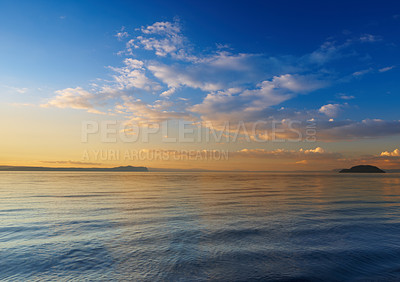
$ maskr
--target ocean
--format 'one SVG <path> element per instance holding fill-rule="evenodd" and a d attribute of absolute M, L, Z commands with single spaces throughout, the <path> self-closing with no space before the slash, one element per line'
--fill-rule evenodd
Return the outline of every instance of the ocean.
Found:
<path fill-rule="evenodd" d="M 341 281 L 400 281 L 400 174 L 278 173 L 238 173 L 216 172 L 177 173 L 145 172 L 0 172 L 0 279 L 14 281 L 118 280 L 125 281 Z"/>

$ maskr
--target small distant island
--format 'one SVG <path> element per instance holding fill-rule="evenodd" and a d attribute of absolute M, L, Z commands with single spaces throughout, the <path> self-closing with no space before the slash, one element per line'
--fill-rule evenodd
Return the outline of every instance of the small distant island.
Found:
<path fill-rule="evenodd" d="M 340 173 L 385 173 L 385 171 L 384 171 L 379 168 L 375 166 L 369 165 L 357 165 L 359 166 L 354 166 L 349 169 L 343 169 L 338 172 Z"/>
<path fill-rule="evenodd" d="M 0 171 L 71 171 L 94 172 L 138 172 L 136 171 L 143 172 L 147 172 L 149 168 L 145 167 L 139 166 L 138 167 L 134 166 L 122 166 L 110 168 L 91 168 L 57 167 L 40 167 L 20 166 L 0 166 Z"/>

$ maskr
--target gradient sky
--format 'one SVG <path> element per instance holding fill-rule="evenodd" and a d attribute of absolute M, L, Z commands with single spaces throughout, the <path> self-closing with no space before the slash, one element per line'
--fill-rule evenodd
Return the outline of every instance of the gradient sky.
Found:
<path fill-rule="evenodd" d="M 400 4 L 395 1 L 141 1 L 0 1 L 0 128 L 2 136 L 0 143 L 0 165 L 82 166 L 146 165 L 151 167 L 268 170 L 308 170 L 341 168 L 360 163 L 376 164 L 386 168 L 400 168 L 400 119 L 399 115 L 400 91 Z M 156 122 L 168 122 L 170 135 L 178 134 L 177 120 L 190 122 L 204 134 L 208 123 L 220 130 L 225 122 L 250 126 L 259 121 L 279 121 L 283 130 L 289 121 L 296 121 L 303 138 L 297 142 L 273 142 L 264 132 L 271 129 L 270 125 L 261 126 L 247 138 L 243 130 L 235 143 L 224 140 L 205 142 L 163 142 L 163 131 L 153 135 L 149 142 L 124 142 L 117 137 L 117 142 L 103 142 L 100 132 L 89 137 L 89 142 L 82 142 L 82 121 L 102 122 L 116 120 L 120 123 L 135 122 L 142 126 Z M 93 151 L 115 151 L 122 155 L 129 151 L 166 150 L 170 153 L 182 150 L 225 150 L 230 152 L 228 160 L 167 160 L 143 159 L 139 160 L 107 157 L 95 159 Z M 315 125 L 317 142 L 306 142 L 306 130 L 310 123 Z M 278 136 L 286 141 L 292 135 L 285 131 Z"/>

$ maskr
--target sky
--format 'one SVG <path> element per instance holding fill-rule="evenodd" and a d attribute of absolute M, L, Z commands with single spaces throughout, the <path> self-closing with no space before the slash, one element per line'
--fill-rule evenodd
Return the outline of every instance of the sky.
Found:
<path fill-rule="evenodd" d="M 389 169 L 400 168 L 400 118 L 398 112 L 400 97 L 399 75 L 400 71 L 400 4 L 396 1 L 95 1 L 6 1 L 0 1 L 0 146 L 0 165 L 106 167 L 124 165 L 143 165 L 155 168 L 231 170 L 329 170 L 367 163 Z"/>

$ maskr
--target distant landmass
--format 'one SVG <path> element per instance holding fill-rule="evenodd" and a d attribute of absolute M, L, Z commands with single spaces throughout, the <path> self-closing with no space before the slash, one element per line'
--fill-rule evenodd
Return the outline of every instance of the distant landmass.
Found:
<path fill-rule="evenodd" d="M 354 166 L 349 169 L 343 169 L 338 172 L 340 173 L 385 173 L 385 171 L 384 171 L 379 168 L 375 166 L 369 165 L 357 165 L 359 166 Z"/>
<path fill-rule="evenodd" d="M 135 166 L 122 166 L 110 168 L 83 168 L 55 167 L 40 167 L 20 166 L 0 166 L 0 171 L 85 171 L 90 172 L 88 171 L 95 172 L 113 172 L 117 171 L 122 172 L 126 172 L 143 171 L 147 172 L 149 168 L 140 166 L 137 167 Z"/>

